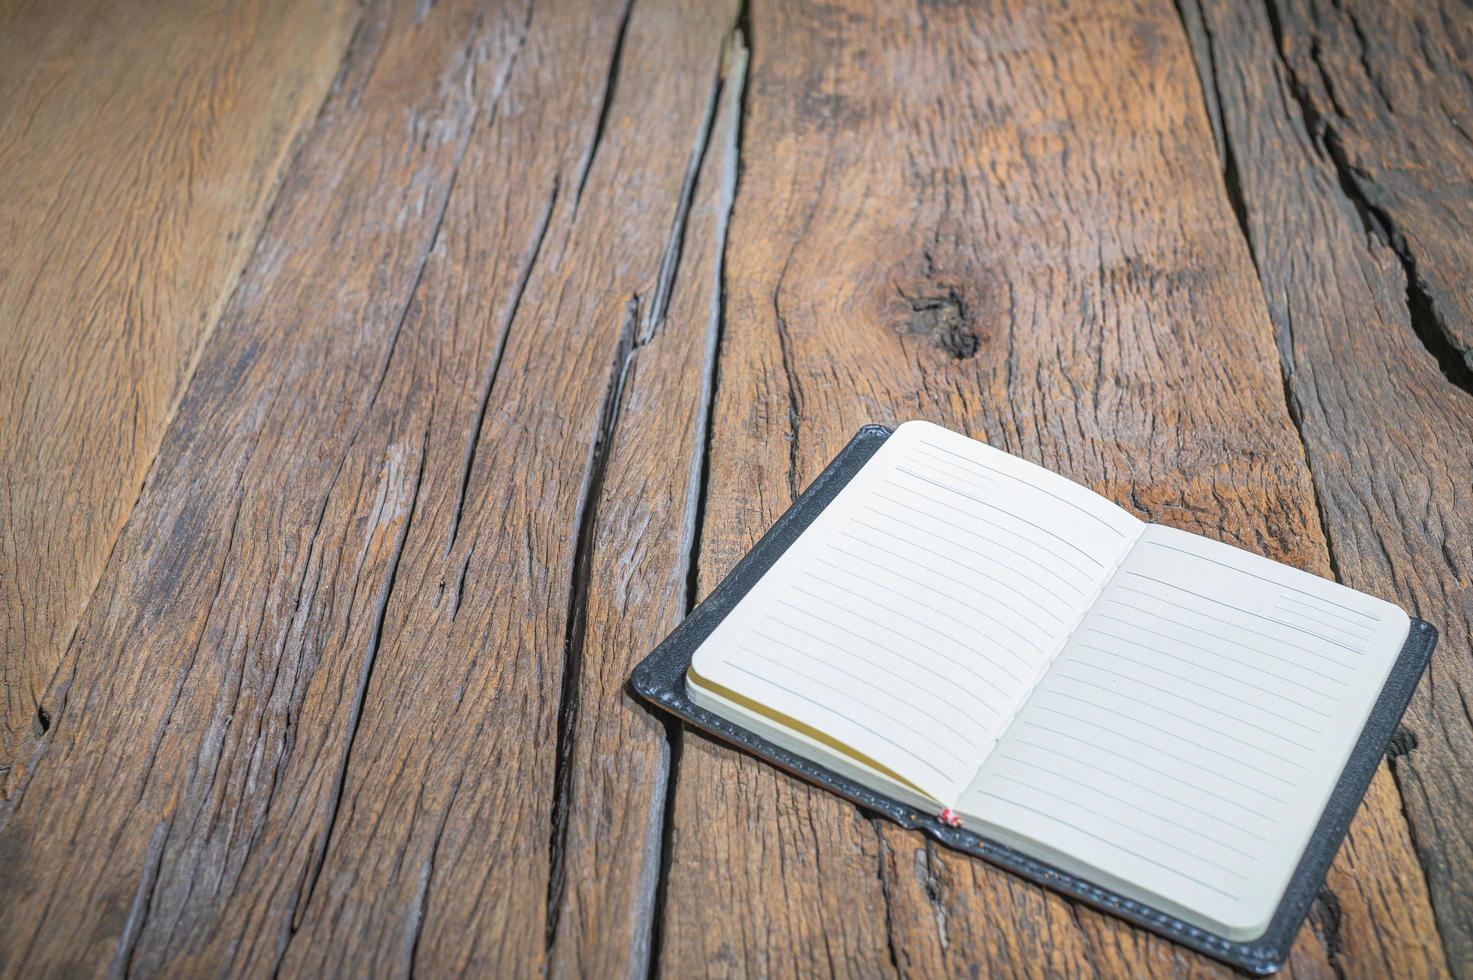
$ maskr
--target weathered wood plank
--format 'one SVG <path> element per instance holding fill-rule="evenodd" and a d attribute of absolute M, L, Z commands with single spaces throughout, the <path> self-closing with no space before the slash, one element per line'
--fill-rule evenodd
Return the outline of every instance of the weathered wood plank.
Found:
<path fill-rule="evenodd" d="M 550 83 L 605 98 L 583 107 L 561 170 L 541 180 L 504 172 L 507 146 L 491 134 L 458 185 L 441 239 L 452 257 L 485 240 L 484 218 L 535 188 L 561 187 L 543 242 L 506 329 L 504 351 L 488 381 L 472 458 L 462 455 L 463 432 L 444 456 L 431 455 L 389 604 L 368 698 L 351 750 L 342 802 L 319 878 L 283 965 L 290 972 L 317 973 L 346 961 L 366 964 L 384 958 L 393 942 L 411 942 L 415 970 L 526 975 L 545 969 L 558 830 L 558 726 L 573 738 L 577 729 L 558 709 L 570 649 L 577 668 L 577 623 L 589 493 L 607 473 L 608 432 L 629 350 L 659 333 L 658 316 L 645 322 L 637 311 L 662 309 L 662 282 L 693 147 L 706 123 L 710 89 L 734 11 L 717 3 L 636 3 L 621 22 L 615 9 L 534 11 L 527 53 L 535 67 L 557 58 L 557 73 L 510 77 L 508 95 L 547 122 Z M 460 304 L 484 290 L 477 262 L 431 264 L 411 325 L 445 323 Z M 518 155 L 529 152 L 524 124 L 507 117 Z M 632 871 L 647 855 L 621 857 Z M 447 583 L 437 608 L 438 581 Z"/>
<path fill-rule="evenodd" d="M 442 4 L 417 25 L 413 3 L 366 11 L 341 78 L 286 181 L 259 247 L 159 451 L 159 465 L 123 533 L 46 706 L 54 720 L 41 756 L 0 837 L 7 908 L 0 931 L 5 973 L 114 970 L 271 971 L 292 935 L 293 913 L 323 850 L 389 566 L 405 525 L 424 428 L 397 436 L 391 447 L 358 447 L 354 439 L 375 403 L 473 121 L 491 107 L 493 82 L 511 57 L 510 31 L 524 18 L 508 11 L 479 31 L 471 4 Z"/>
<path fill-rule="evenodd" d="M 860 423 L 926 417 L 960 428 L 1088 484 L 1142 514 L 1324 573 L 1330 570 L 1302 448 L 1286 409 L 1262 293 L 1215 167 L 1214 143 L 1177 14 L 1168 4 L 1119 2 L 1074 12 L 1003 3 L 989 8 L 888 5 L 872 25 L 870 9 L 753 6 L 751 85 L 726 275 L 727 309 L 700 576 L 709 589 Z M 1202 959 L 949 852 L 927 856 L 919 838 L 880 824 L 878 849 L 869 824 L 845 804 L 700 737 L 688 737 L 680 762 L 661 963 L 671 974 L 695 962 L 725 973 L 946 973 L 977 965 L 999 972 L 1223 972 Z M 1336 867 L 1341 921 L 1372 921 L 1383 901 L 1411 901 L 1410 918 L 1426 923 L 1400 813 L 1383 780 L 1360 819 L 1366 859 L 1349 850 Z M 1324 909 L 1296 945 L 1293 972 L 1322 976 L 1386 963 L 1373 938 L 1338 948 Z M 1410 940 L 1435 960 L 1438 940 L 1422 931 Z"/>
<path fill-rule="evenodd" d="M 358 11 L 346 0 L 304 6 L 273 0 L 229 5 L 178 0 L 165 4 L 68 1 L 16 4 L 0 13 L 0 405 L 0 725 L 0 799 L 8 797 L 23 774 L 8 772 L 24 743 L 44 734 L 48 721 L 40 702 L 138 493 L 175 406 L 256 240 L 293 144 L 326 95 Z"/>
<path fill-rule="evenodd" d="M 1398 111 L 1432 112 L 1440 103 L 1407 98 L 1410 84 L 1428 98 L 1458 92 L 1468 79 L 1433 59 L 1460 42 L 1456 26 L 1428 37 L 1427 10 L 1398 12 L 1394 26 L 1380 12 L 1325 9 L 1312 18 L 1214 2 L 1205 4 L 1199 61 L 1207 67 L 1208 90 L 1220 103 L 1234 180 L 1281 350 L 1288 391 L 1300 424 L 1338 574 L 1346 584 L 1402 602 L 1442 630 L 1439 647 L 1392 753 L 1392 764 L 1453 970 L 1473 976 L 1473 837 L 1465 816 L 1473 782 L 1473 723 L 1468 716 L 1473 548 L 1466 516 L 1473 511 L 1473 392 L 1444 375 L 1460 376 L 1441 339 L 1459 336 L 1455 305 L 1445 297 L 1423 304 L 1418 292 L 1454 282 L 1465 299 L 1467 280 L 1458 278 L 1473 258 L 1466 236 L 1452 242 L 1418 210 L 1445 193 L 1442 216 L 1456 219 L 1461 186 L 1446 174 L 1447 155 L 1395 171 L 1382 192 L 1380 170 L 1361 172 L 1334 143 L 1342 126 L 1377 133 L 1419 124 L 1391 112 L 1365 71 L 1393 70 L 1384 84 Z M 1426 925 L 1403 916 L 1418 903 L 1387 901 L 1373 920 L 1344 924 L 1345 936 L 1373 934 L 1394 954 L 1382 966 L 1391 975 L 1415 975 L 1432 970 L 1411 938 Z M 1359 63 L 1356 17 L 1367 17 L 1367 63 Z M 1305 52 L 1334 43 L 1336 51 L 1320 50 L 1312 77 L 1303 78 Z M 1364 150 L 1398 155 L 1413 148 L 1390 139 L 1384 146 L 1358 145 Z M 1423 138 L 1434 140 L 1458 119 L 1431 121 Z M 1394 246 L 1387 240 L 1380 207 L 1400 231 Z M 1364 820 L 1355 826 L 1351 849 L 1358 857 Z M 1473 153 L 1463 146 L 1462 165 L 1473 168 Z"/>
<path fill-rule="evenodd" d="M 738 128 L 747 54 L 738 31 L 727 44 L 722 73 L 712 79 L 710 121 L 690 150 L 691 195 L 688 210 L 678 215 L 667 254 L 674 283 L 637 298 L 638 328 L 624 362 L 617 405 L 608 422 L 606 458 L 586 517 L 585 577 L 575 614 L 560 736 L 565 746 L 565 784 L 558 787 L 563 809 L 554 827 L 551 970 L 556 976 L 648 976 L 671 753 L 663 720 L 628 695 L 628 677 L 656 637 L 664 636 L 688 612 L 707 430 L 720 326 L 720 268 L 736 175 Z"/>
<path fill-rule="evenodd" d="M 1338 166 L 1342 182 L 1374 214 L 1406 268 L 1412 301 L 1426 308 L 1426 328 L 1463 359 L 1462 379 L 1473 373 L 1473 251 L 1467 244 L 1473 232 L 1473 22 L 1466 5 L 1452 0 L 1377 2 L 1362 0 L 1269 0 L 1269 13 L 1292 89 L 1311 113 L 1308 123 Z"/>
<path fill-rule="evenodd" d="M 495 110 L 526 29 L 526 11 L 443 2 L 427 12 L 406 1 L 367 10 L 340 80 L 287 179 L 259 248 L 165 439 L 157 468 L 122 536 L 54 689 L 42 703 L 54 722 L 0 838 L 6 913 L 0 920 L 4 973 L 176 968 L 182 972 L 270 972 L 284 955 L 322 858 L 338 802 L 345 761 L 420 475 L 437 376 L 427 374 L 405 394 L 402 357 L 436 349 L 464 375 L 486 370 L 497 346 L 495 309 L 506 309 L 547 205 L 529 195 L 501 212 L 507 246 L 477 258 L 485 297 L 439 333 L 406 330 L 406 321 L 471 135 Z M 478 377 L 453 388 L 444 383 L 457 471 L 479 402 Z"/>

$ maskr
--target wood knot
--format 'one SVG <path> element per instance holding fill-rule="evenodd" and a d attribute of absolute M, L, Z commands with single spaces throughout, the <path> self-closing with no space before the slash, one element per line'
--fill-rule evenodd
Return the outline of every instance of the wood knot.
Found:
<path fill-rule="evenodd" d="M 924 336 L 952 358 L 961 360 L 973 357 L 980 347 L 980 339 L 972 329 L 968 309 L 960 293 L 955 287 L 941 286 L 911 293 L 897 285 L 897 291 L 910 310 L 902 329 L 903 334 Z"/>

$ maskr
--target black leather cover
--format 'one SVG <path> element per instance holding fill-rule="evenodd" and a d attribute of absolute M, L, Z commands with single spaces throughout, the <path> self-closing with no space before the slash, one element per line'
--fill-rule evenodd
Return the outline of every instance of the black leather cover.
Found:
<path fill-rule="evenodd" d="M 1266 975 L 1281 967 L 1436 644 L 1437 632 L 1431 625 L 1414 618 L 1407 640 L 1266 932 L 1251 943 L 1227 939 L 961 828 L 955 828 L 769 742 L 694 704 L 686 695 L 685 676 L 695 650 L 786 549 L 806 529 L 891 433 L 884 426 L 870 425 L 863 428 L 711 594 L 636 668 L 630 682 L 635 692 L 695 726 L 898 823 L 923 832 L 950 847 L 982 858 L 1010 871 L 1249 972 Z"/>

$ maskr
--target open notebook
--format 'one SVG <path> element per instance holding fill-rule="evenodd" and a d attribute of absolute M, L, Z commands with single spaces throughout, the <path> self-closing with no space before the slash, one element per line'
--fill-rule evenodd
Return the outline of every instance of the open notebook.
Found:
<path fill-rule="evenodd" d="M 871 790 L 1226 940 L 1242 944 L 1265 934 L 1408 638 L 1413 620 L 1389 603 L 1208 538 L 1138 520 L 1106 499 L 1047 470 L 927 422 L 908 422 L 895 430 L 739 596 L 728 595 L 689 653 L 684 690 L 695 706 Z"/>

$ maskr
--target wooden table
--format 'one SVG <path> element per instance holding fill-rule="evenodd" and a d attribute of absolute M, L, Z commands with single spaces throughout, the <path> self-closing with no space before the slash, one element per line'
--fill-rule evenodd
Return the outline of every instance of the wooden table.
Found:
<path fill-rule="evenodd" d="M 1397 601 L 1443 629 L 1439 651 L 1294 950 L 1294 976 L 1473 975 L 1473 592 L 1473 18 L 1465 4 L 1332 0 L 785 4 L 724 0 L 379 2 L 8 0 L 0 5 L 0 691 L 0 974 L 390 974 L 1138 975 L 1223 973 L 1213 963 L 928 842 L 649 712 L 624 692 L 629 669 L 713 585 L 861 423 L 926 418 L 966 431 L 1088 484 L 1142 516 L 1213 536 Z"/>

